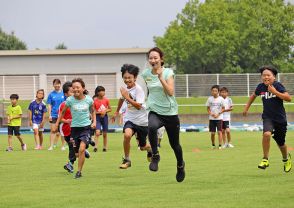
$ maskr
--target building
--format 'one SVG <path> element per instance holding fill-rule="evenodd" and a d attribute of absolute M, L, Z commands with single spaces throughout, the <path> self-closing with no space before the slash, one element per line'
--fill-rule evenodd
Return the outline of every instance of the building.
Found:
<path fill-rule="evenodd" d="M 121 66 L 126 63 L 130 63 L 138 66 L 141 70 L 145 68 L 148 49 L 144 48 L 131 48 L 129 49 L 104 49 L 82 50 L 31 50 L 9 51 L 0 51 L 0 85 L 2 89 L 0 92 L 0 98 L 5 99 L 9 99 L 9 95 L 13 93 L 19 94 L 22 100 L 29 100 L 34 98 L 37 89 L 45 89 L 46 96 L 53 89 L 52 84 L 53 79 L 58 78 L 63 82 L 70 80 L 76 77 L 81 77 L 85 81 L 87 90 L 92 94 L 97 85 L 103 85 L 106 89 L 106 94 L 108 98 L 115 98 L 120 97 L 119 87 L 123 85 L 120 70 Z"/>

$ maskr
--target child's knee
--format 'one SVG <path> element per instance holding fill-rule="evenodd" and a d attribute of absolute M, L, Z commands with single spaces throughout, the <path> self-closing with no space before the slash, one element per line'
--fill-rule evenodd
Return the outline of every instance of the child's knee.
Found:
<path fill-rule="evenodd" d="M 270 138 L 271 136 L 271 132 L 267 131 L 268 132 L 264 132 L 263 135 L 264 138 Z"/>

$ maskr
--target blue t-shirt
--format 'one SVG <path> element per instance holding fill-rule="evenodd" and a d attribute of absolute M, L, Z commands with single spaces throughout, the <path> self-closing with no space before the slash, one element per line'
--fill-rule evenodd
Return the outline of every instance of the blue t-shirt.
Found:
<path fill-rule="evenodd" d="M 268 87 L 264 83 L 260 83 L 257 87 L 255 91 L 255 93 L 258 97 L 260 95 L 262 99 L 263 105 L 263 110 L 262 119 L 269 119 L 278 123 L 283 123 L 287 122 L 285 110 L 283 104 L 283 100 L 268 91 Z M 284 86 L 279 82 L 275 81 L 273 85 L 278 92 L 282 93 L 286 92 L 286 90 Z"/>
<path fill-rule="evenodd" d="M 54 118 L 58 118 L 58 110 L 60 105 L 64 100 L 65 102 L 65 97 L 63 92 L 52 91 L 48 96 L 47 103 L 48 104 L 50 104 L 52 106 L 51 111 L 51 117 Z"/>
<path fill-rule="evenodd" d="M 48 111 L 47 110 L 45 103 L 43 101 L 39 103 L 35 100 L 33 100 L 30 104 L 28 108 L 32 113 L 32 122 L 36 124 L 40 124 L 41 123 L 43 119 L 43 114 Z"/>
<path fill-rule="evenodd" d="M 85 98 L 81 100 L 75 99 L 75 97 L 73 96 L 68 97 L 66 101 L 66 106 L 68 106 L 69 107 L 71 111 L 72 119 L 71 127 L 83 127 L 91 125 L 90 115 L 91 109 L 93 105 L 93 99 L 89 96 L 87 94 Z"/>

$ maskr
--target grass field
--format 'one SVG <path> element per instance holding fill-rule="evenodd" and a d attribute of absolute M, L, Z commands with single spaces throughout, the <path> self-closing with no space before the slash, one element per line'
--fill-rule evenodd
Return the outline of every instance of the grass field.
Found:
<path fill-rule="evenodd" d="M 74 175 L 66 172 L 63 168 L 68 152 L 62 152 L 59 148 L 53 151 L 44 150 L 40 151 L 33 150 L 33 135 L 23 135 L 29 148 L 27 152 L 20 151 L 19 143 L 14 139 L 15 152 L 4 152 L 7 144 L 6 135 L 1 135 L 0 146 L 0 178 L 1 183 L 0 194 L 0 207 L 6 208 L 13 207 L 56 207 L 60 208 L 67 207 L 73 208 L 78 207 L 126 207 L 130 208 L 145 207 L 159 208 L 184 207 L 200 207 L 209 208 L 216 207 L 220 208 L 231 207 L 237 208 L 260 207 L 272 208 L 281 207 L 294 207 L 293 177 L 294 172 L 284 173 L 280 154 L 273 140 L 270 155 L 270 167 L 264 171 L 257 168 L 261 158 L 261 132 L 232 132 L 234 149 L 210 150 L 209 133 L 181 133 L 181 138 L 186 164 L 186 180 L 182 183 L 177 183 L 175 178 L 176 168 L 175 158 L 165 135 L 160 151 L 161 155 L 161 161 L 159 165 L 159 172 L 149 172 L 145 152 L 137 151 L 136 143 L 133 139 L 131 153 L 132 167 L 124 171 L 118 168 L 123 154 L 122 145 L 122 133 L 109 134 L 109 151 L 105 153 L 100 151 L 93 153 L 90 146 L 91 158 L 85 162 L 83 177 L 77 180 L 73 179 Z M 289 131 L 287 138 L 288 146 L 294 147 L 294 131 Z M 48 135 L 46 135 L 45 142 L 48 146 Z"/>

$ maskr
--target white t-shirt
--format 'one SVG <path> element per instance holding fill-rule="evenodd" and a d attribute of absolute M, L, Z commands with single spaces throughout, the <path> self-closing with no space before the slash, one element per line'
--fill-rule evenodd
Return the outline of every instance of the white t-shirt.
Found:
<path fill-rule="evenodd" d="M 220 96 L 219 96 L 216 98 L 215 98 L 212 96 L 210 96 L 207 101 L 206 104 L 206 106 L 210 108 L 211 113 L 216 114 L 221 112 L 222 108 L 224 105 L 224 99 Z M 215 118 L 210 115 L 209 116 L 209 120 L 222 120 L 223 118 L 223 114 L 221 114 L 216 118 Z"/>
<path fill-rule="evenodd" d="M 126 89 L 129 93 L 131 98 L 138 103 L 142 104 L 142 108 L 139 110 L 137 109 L 125 100 L 124 103 L 125 101 L 127 105 L 127 109 L 124 118 L 124 122 L 130 121 L 135 124 L 139 126 L 148 126 L 148 114 L 146 109 L 145 98 L 145 94 L 141 86 L 136 83 L 136 85 L 132 88 L 130 89 L 126 88 Z"/>
<path fill-rule="evenodd" d="M 225 110 L 230 109 L 233 105 L 232 99 L 228 97 L 227 96 L 224 100 L 224 102 Z M 231 111 L 227 112 L 224 112 L 223 115 L 223 121 L 229 121 L 231 120 L 231 116 L 229 115 L 231 115 Z"/>

